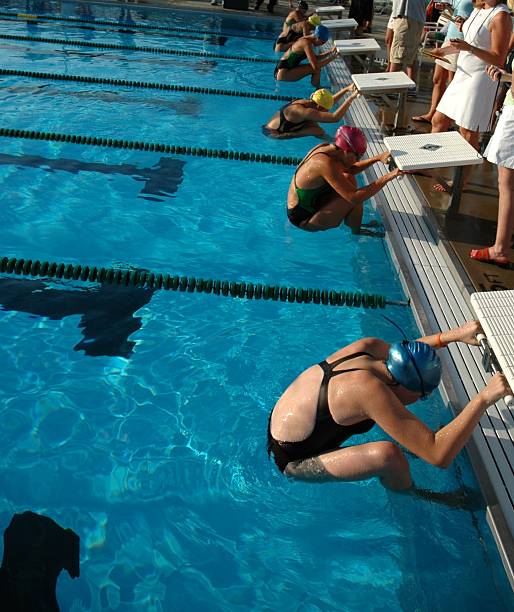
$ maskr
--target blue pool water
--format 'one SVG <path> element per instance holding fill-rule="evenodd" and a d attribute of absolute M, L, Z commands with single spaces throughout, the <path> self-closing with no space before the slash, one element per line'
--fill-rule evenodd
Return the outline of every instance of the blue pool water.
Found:
<path fill-rule="evenodd" d="M 32 509 L 75 531 L 81 537 L 81 578 L 72 581 L 64 572 L 59 579 L 58 596 L 62 611 L 259 610 L 508 610 L 514 601 L 481 506 L 461 511 L 388 493 L 375 481 L 315 486 L 285 480 L 265 455 L 267 417 L 281 391 L 301 370 L 361 335 L 377 335 L 393 341 L 399 333 L 375 311 L 235 300 L 197 294 L 177 294 L 5 277 L 0 278 L 0 416 L 0 529 L 5 529 L 13 513 Z M 345 229 L 311 235 L 294 229 L 285 219 L 285 196 L 293 169 L 288 167 L 95 148 L 68 144 L 0 139 L 0 239 L 3 255 L 102 265 L 118 265 L 213 278 L 363 291 L 406 299 L 382 241 L 352 237 Z M 263 137 L 259 128 L 279 106 L 279 102 L 1 77 L 2 126 L 301 156 L 316 142 L 313 138 L 276 143 Z M 48 44 L 1 41 L 1 67 L 299 95 L 310 92 L 306 82 L 276 87 L 271 65 L 179 58 L 118 51 L 94 51 Z M 229 37 L 223 47 L 213 46 L 211 52 L 272 57 L 270 39 L 277 30 L 276 21 L 130 8 L 130 17 L 138 22 L 188 26 L 253 37 Z M 170 45 L 167 33 L 126 34 L 79 30 L 69 23 L 27 25 L 0 20 L 0 31 L 156 46 Z M 419 486 L 447 493 L 463 486 L 478 489 L 464 452 L 450 469 L 442 472 L 411 457 L 413 476 Z M 63 15 L 127 20 L 127 7 L 59 2 Z M 435 430 L 450 418 L 438 395 L 414 407 L 417 414 Z M 54 2 L 1 2 L 2 9 L 37 13 L 58 11 Z M 410 310 L 395 306 L 386 312 L 412 336 L 419 334 Z M 177 48 L 198 49 L 198 43 L 173 39 Z M 378 430 L 356 441 L 385 438 Z"/>

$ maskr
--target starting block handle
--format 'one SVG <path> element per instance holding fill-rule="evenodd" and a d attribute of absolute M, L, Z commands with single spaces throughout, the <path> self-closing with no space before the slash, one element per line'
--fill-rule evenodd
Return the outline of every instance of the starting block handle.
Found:
<path fill-rule="evenodd" d="M 485 353 L 485 351 L 489 352 L 491 351 L 485 335 L 480 333 L 481 334 L 477 334 L 476 338 L 480 346 Z M 511 394 L 504 396 L 504 400 L 509 408 L 514 408 L 514 398 Z M 499 371 L 502 371 L 497 369 L 493 360 L 490 360 L 490 364 L 493 374 L 495 374 Z"/>

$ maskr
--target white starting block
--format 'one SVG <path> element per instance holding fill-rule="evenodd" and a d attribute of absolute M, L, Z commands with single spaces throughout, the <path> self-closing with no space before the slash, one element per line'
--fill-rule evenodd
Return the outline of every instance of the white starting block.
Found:
<path fill-rule="evenodd" d="M 368 71 L 371 60 L 375 53 L 380 50 L 380 46 L 375 39 L 369 38 L 358 39 L 355 38 L 351 39 L 342 39 L 336 40 L 333 42 L 341 56 L 355 56 L 364 66 L 367 72 Z M 368 57 L 369 61 L 368 65 L 359 59 L 359 56 L 363 56 L 363 55 Z"/>
<path fill-rule="evenodd" d="M 416 87 L 416 83 L 403 72 L 398 72 L 374 73 L 358 74 L 352 75 L 352 79 L 359 92 L 380 94 L 389 105 L 392 106 L 391 102 L 385 95 L 398 93 L 397 110 L 394 121 L 394 129 L 406 127 L 406 96 L 408 90 Z"/>
<path fill-rule="evenodd" d="M 327 27 L 331 34 L 332 38 L 340 32 L 344 32 L 353 31 L 358 25 L 355 19 L 351 18 L 344 19 L 336 19 L 324 20 L 321 22 L 323 26 Z"/>
<path fill-rule="evenodd" d="M 448 132 L 419 134 L 384 138 L 384 144 L 390 152 L 397 166 L 402 170 L 408 171 L 432 168 L 438 168 L 479 164 L 483 162 L 483 158 L 457 131 Z"/>
<path fill-rule="evenodd" d="M 483 351 L 483 362 L 485 369 L 494 373 L 497 369 L 494 363 L 494 357 L 512 389 L 514 389 L 514 290 L 495 291 L 475 293 L 471 295 L 471 303 L 477 317 L 480 322 L 485 333 L 485 338 L 479 338 Z M 514 408 L 514 400 L 508 395 L 505 400 L 509 408 Z M 493 357 L 488 353 L 489 347 L 492 349 Z"/>
<path fill-rule="evenodd" d="M 369 38 L 364 38 L 360 39 L 349 39 L 335 40 L 334 43 L 338 51 L 342 55 L 360 55 L 373 54 L 380 50 L 380 46 L 375 39 Z"/>
<path fill-rule="evenodd" d="M 416 83 L 403 72 L 398 72 L 387 72 L 359 74 L 352 75 L 352 79 L 360 93 L 387 93 L 407 90 L 416 87 Z"/>
<path fill-rule="evenodd" d="M 341 5 L 335 5 L 337 6 L 323 7 L 314 7 L 313 11 L 321 17 L 333 15 L 336 15 L 336 18 L 341 19 L 343 18 L 343 14 L 345 7 Z"/>
<path fill-rule="evenodd" d="M 400 170 L 411 171 L 434 168 L 455 167 L 453 187 L 450 205 L 448 213 L 454 213 L 458 210 L 462 189 L 462 166 L 481 164 L 483 160 L 482 156 L 457 132 L 448 132 L 419 134 L 384 138 L 384 144 L 389 151 L 395 163 Z"/>

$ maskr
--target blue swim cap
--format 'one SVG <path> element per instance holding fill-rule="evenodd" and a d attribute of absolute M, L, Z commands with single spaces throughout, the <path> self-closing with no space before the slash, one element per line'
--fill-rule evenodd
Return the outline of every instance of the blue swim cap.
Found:
<path fill-rule="evenodd" d="M 330 36 L 330 33 L 327 27 L 322 25 L 318 25 L 314 30 L 314 36 L 323 42 L 329 41 L 328 40 Z"/>
<path fill-rule="evenodd" d="M 424 396 L 430 394 L 439 384 L 441 377 L 441 361 L 434 349 L 427 344 L 422 342 L 405 340 L 391 345 L 386 363 L 387 369 L 398 383 L 410 391 L 419 392 Z"/>

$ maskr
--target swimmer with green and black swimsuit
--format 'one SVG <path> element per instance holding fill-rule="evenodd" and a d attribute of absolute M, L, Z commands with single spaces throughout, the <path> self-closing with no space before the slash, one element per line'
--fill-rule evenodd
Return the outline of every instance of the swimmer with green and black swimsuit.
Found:
<path fill-rule="evenodd" d="M 319 24 L 315 29 L 313 34 L 305 36 L 294 42 L 287 53 L 282 56 L 275 68 L 274 75 L 276 80 L 281 81 L 297 81 L 311 74 L 311 84 L 316 87 L 319 87 L 321 75 L 321 69 L 337 57 L 338 53 L 335 47 L 329 51 L 318 55 L 314 52 L 314 48 L 322 45 L 328 41 L 329 37 L 329 30 L 325 27 Z M 304 59 L 307 59 L 307 63 L 302 63 Z"/>
<path fill-rule="evenodd" d="M 386 164 L 389 158 L 388 151 L 359 162 L 367 147 L 367 141 L 362 131 L 357 128 L 342 126 L 337 130 L 334 143 L 318 145 L 308 153 L 297 168 L 290 185 L 287 204 L 287 216 L 291 223 L 301 229 L 312 232 L 325 230 L 337 227 L 343 223 L 351 228 L 353 233 L 357 234 L 383 237 L 383 233 L 370 230 L 362 222 L 364 201 L 373 196 L 389 182 L 402 173 L 398 168 L 381 176 L 368 186 L 358 188 L 354 175 L 379 161 Z"/>
<path fill-rule="evenodd" d="M 309 367 L 299 374 L 278 399 L 271 413 L 268 424 L 268 454 L 272 454 L 279 470 L 291 478 L 312 482 L 338 481 L 343 482 L 368 480 L 376 477 L 388 490 L 408 492 L 422 498 L 455 506 L 457 492 L 435 493 L 413 486 L 408 460 L 401 447 L 430 464 L 442 468 L 447 468 L 467 442 L 488 407 L 511 391 L 504 375 L 498 372 L 458 413 L 452 421 L 437 431 L 433 431 L 410 410 L 410 405 L 435 391 L 441 381 L 442 367 L 438 352 L 451 343 L 478 344 L 476 337 L 482 331 L 478 321 L 469 321 L 460 326 L 422 337 L 415 341 L 406 340 L 392 344 L 375 337 L 362 338 L 341 348 L 319 363 Z M 367 433 L 376 423 L 390 439 L 354 441 L 353 436 Z"/>
<path fill-rule="evenodd" d="M 340 121 L 353 101 L 359 94 L 354 85 L 351 84 L 333 95 L 328 89 L 320 89 L 315 91 L 309 99 L 298 99 L 281 107 L 263 127 L 263 133 L 267 136 L 284 139 L 306 136 L 314 136 L 320 138 L 328 139 L 327 135 L 319 123 L 335 123 Z M 329 111 L 347 92 L 351 94 L 334 112 Z"/>

